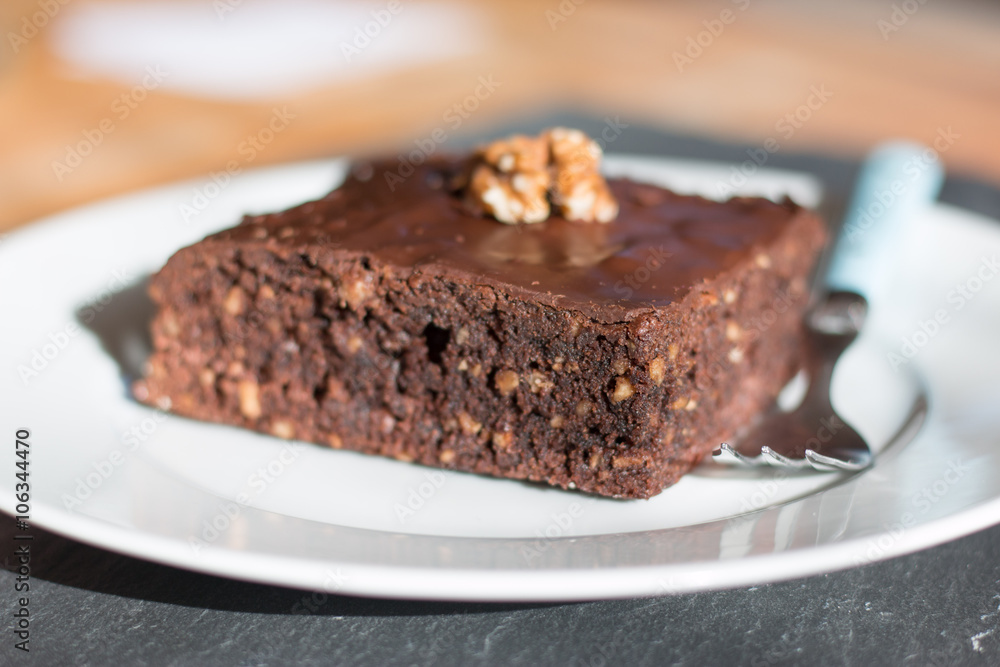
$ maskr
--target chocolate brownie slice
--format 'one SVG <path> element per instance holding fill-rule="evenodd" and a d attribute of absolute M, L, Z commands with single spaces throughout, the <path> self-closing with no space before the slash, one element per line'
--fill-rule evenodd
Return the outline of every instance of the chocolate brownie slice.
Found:
<path fill-rule="evenodd" d="M 392 161 L 359 164 L 343 185 L 321 199 L 279 213 L 245 218 L 239 225 L 177 252 L 153 279 L 150 292 L 159 309 L 153 325 L 154 352 L 134 393 L 140 400 L 187 416 L 438 467 L 540 482 L 613 497 L 649 498 L 675 482 L 721 442 L 745 426 L 771 401 L 796 368 L 799 355 L 799 323 L 807 298 L 807 278 L 826 234 L 818 217 L 791 202 L 739 197 L 720 203 L 622 179 L 607 182 L 620 210 L 609 224 L 580 224 L 555 213 L 536 225 L 505 225 L 471 211 L 449 186 L 464 168 L 461 160 L 439 157 L 398 183 Z"/>

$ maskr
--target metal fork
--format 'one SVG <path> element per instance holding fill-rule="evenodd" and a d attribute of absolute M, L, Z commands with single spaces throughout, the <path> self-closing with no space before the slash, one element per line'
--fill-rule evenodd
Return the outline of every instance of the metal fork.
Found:
<path fill-rule="evenodd" d="M 797 408 L 789 413 L 776 412 L 766 417 L 746 435 L 739 440 L 737 448 L 724 442 L 713 455 L 715 460 L 723 463 L 766 464 L 796 468 L 812 467 L 822 471 L 846 470 L 855 471 L 868 467 L 872 458 L 870 448 L 862 437 L 836 413 L 830 402 L 829 389 L 834 368 L 840 355 L 856 338 L 867 312 L 867 302 L 859 295 L 848 292 L 835 292 L 827 296 L 805 318 L 804 369 L 809 380 L 807 393 Z"/>
<path fill-rule="evenodd" d="M 943 171 L 934 151 L 916 144 L 896 142 L 877 147 L 865 161 L 821 286 L 822 297 L 807 313 L 804 323 L 804 369 L 810 384 L 799 407 L 790 412 L 771 411 L 734 445 L 724 441 L 713 454 L 714 461 L 727 464 L 764 465 L 824 471 L 858 471 L 870 465 L 873 459 L 870 447 L 858 432 L 839 417 L 830 402 L 830 383 L 837 360 L 858 335 L 869 307 L 883 303 L 891 265 L 887 260 L 894 245 L 900 240 L 905 224 L 935 200 L 943 180 Z"/>

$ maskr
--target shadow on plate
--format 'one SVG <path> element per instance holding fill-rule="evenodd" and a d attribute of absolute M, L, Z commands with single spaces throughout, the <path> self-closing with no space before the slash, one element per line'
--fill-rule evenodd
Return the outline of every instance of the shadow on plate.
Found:
<path fill-rule="evenodd" d="M 534 603 L 462 603 L 395 600 L 354 597 L 245 582 L 202 574 L 121 555 L 69 539 L 32 525 L 32 549 L 31 578 L 97 593 L 174 605 L 223 611 L 284 615 L 349 616 L 355 617 L 472 614 L 542 608 L 565 605 Z M 15 523 L 9 515 L 0 512 L 0 541 L 12 544 Z M 9 554 L 2 566 L 9 571 L 16 571 L 17 564 Z"/>
<path fill-rule="evenodd" d="M 146 275 L 122 290 L 110 295 L 105 299 L 95 300 L 78 309 L 75 315 L 79 323 L 97 336 L 105 350 L 118 364 L 126 389 L 143 374 L 143 367 L 152 350 L 150 325 L 156 311 L 155 306 L 148 294 L 150 276 Z"/>

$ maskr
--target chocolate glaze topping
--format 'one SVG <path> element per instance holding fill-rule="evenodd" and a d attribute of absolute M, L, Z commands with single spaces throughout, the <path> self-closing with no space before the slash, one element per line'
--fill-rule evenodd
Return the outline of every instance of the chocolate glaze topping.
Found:
<path fill-rule="evenodd" d="M 405 180 L 390 187 L 385 174 L 396 175 L 397 161 L 359 163 L 341 186 L 323 198 L 280 213 L 245 218 L 242 225 L 215 235 L 216 239 L 260 239 L 266 229 L 266 243 L 300 246 L 318 244 L 348 251 L 421 272 L 479 284 L 512 286 L 526 297 L 552 305 L 576 309 L 594 319 L 607 322 L 628 320 L 639 312 L 683 298 L 692 286 L 735 265 L 758 245 L 770 243 L 802 210 L 788 199 L 780 204 L 757 198 L 733 198 L 723 205 L 695 196 L 682 196 L 656 186 L 620 179 L 607 180 L 620 206 L 619 217 L 609 224 L 569 222 L 555 214 L 541 224 L 508 225 L 470 213 L 449 186 L 463 166 L 458 159 L 436 158 L 421 166 Z"/>

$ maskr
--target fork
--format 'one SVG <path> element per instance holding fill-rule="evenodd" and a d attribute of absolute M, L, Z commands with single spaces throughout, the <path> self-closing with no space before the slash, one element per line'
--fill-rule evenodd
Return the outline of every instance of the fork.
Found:
<path fill-rule="evenodd" d="M 790 412 L 772 410 L 734 445 L 724 441 L 713 453 L 713 460 L 723 464 L 764 465 L 824 471 L 858 471 L 872 464 L 872 451 L 863 437 L 837 414 L 830 401 L 830 383 L 837 360 L 858 335 L 870 306 L 877 307 L 886 300 L 892 247 L 903 235 L 905 225 L 935 200 L 943 180 L 943 171 L 934 150 L 909 142 L 884 143 L 869 154 L 863 166 L 825 274 L 818 289 L 821 296 L 804 317 L 804 369 L 809 384 L 805 396 L 797 408 Z"/>

